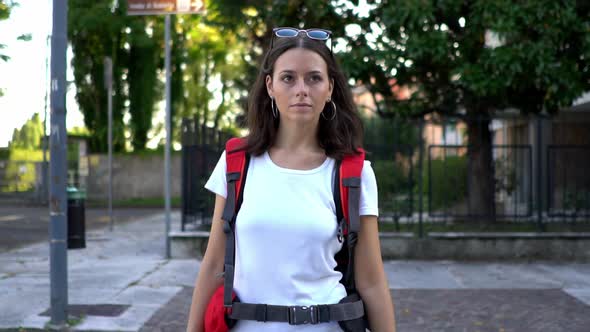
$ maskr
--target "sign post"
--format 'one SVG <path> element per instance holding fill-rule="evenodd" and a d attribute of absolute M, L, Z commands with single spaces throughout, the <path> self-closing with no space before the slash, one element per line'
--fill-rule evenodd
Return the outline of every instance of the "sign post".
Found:
<path fill-rule="evenodd" d="M 165 86 L 166 114 L 165 120 L 166 136 L 165 146 L 164 185 L 165 207 L 165 236 L 166 258 L 170 258 L 171 254 L 169 233 L 171 226 L 170 214 L 171 206 L 170 189 L 171 185 L 170 166 L 170 154 L 172 133 L 171 128 L 171 102 L 170 89 L 171 81 L 170 58 L 170 14 L 191 14 L 202 13 L 204 10 L 204 4 L 202 0 L 128 0 L 128 15 L 165 15 L 165 75 L 166 79 Z"/>

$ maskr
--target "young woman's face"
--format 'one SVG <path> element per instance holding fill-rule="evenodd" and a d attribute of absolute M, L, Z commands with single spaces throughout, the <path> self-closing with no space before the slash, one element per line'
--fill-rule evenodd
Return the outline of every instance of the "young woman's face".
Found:
<path fill-rule="evenodd" d="M 313 51 L 302 48 L 295 48 L 287 51 L 278 57 L 274 65 L 273 76 L 266 76 L 266 84 L 269 95 L 274 98 L 280 114 L 281 121 L 310 122 L 317 123 L 326 103 L 331 97 L 334 82 L 329 78 L 326 63 L 320 55 Z"/>

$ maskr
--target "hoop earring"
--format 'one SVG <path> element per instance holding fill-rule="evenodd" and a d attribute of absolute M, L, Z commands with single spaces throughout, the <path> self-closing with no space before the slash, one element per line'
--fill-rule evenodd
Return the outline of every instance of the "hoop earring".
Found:
<path fill-rule="evenodd" d="M 275 101 L 273 97 L 271 97 L 271 104 L 272 114 L 274 118 L 278 118 L 278 113 L 277 109 L 275 105 Z"/>
<path fill-rule="evenodd" d="M 336 115 L 336 111 L 337 109 L 335 104 L 332 100 L 328 101 L 332 104 L 332 109 L 333 113 L 331 117 L 329 118 L 326 117 L 323 111 L 321 114 L 321 116 L 326 120 L 331 121 L 335 119 Z"/>

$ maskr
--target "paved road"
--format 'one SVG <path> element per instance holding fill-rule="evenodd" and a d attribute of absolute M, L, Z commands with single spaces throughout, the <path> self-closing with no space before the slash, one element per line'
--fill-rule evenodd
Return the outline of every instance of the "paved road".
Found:
<path fill-rule="evenodd" d="M 0 205 L 0 252 L 4 252 L 8 250 L 18 248 L 30 244 L 47 241 L 49 234 L 49 211 L 47 207 L 31 206 L 10 206 Z M 115 227 L 119 224 L 137 220 L 162 212 L 163 208 L 158 209 L 150 208 L 119 208 L 114 209 Z M 95 229 L 109 226 L 109 214 L 107 209 L 87 208 L 85 216 L 87 230 Z"/>
<path fill-rule="evenodd" d="M 559 289 L 394 289 L 390 291 L 395 304 L 396 327 L 398 332 L 468 332 L 588 332 L 590 328 L 590 306 L 578 300 Z M 192 287 L 184 287 L 181 291 L 151 317 L 139 332 L 183 331 L 186 327 L 193 289 Z"/>
<path fill-rule="evenodd" d="M 590 264 L 567 262 L 464 262 L 442 261 L 385 261 L 385 269 L 395 304 L 398 332 L 464 331 L 475 332 L 589 332 L 590 321 Z M 86 249 L 68 251 L 68 301 L 73 307 L 72 314 L 82 313 L 83 320 L 71 330 L 76 331 L 116 331 L 143 332 L 184 331 L 194 283 L 200 264 L 196 259 L 165 259 L 163 255 L 165 247 L 163 215 L 159 214 L 132 222 L 124 223 L 113 232 L 102 229 L 90 230 Z M 0 253 L 0 331 L 42 331 L 49 318 L 46 311 L 50 308 L 49 249 L 44 242 Z M 179 229 L 180 215 L 174 212 L 172 220 L 173 229 Z"/>

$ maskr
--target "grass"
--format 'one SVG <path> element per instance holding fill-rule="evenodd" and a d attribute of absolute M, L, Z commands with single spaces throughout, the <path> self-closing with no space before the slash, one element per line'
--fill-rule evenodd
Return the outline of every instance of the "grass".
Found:
<path fill-rule="evenodd" d="M 441 223 L 423 223 L 423 229 L 424 233 L 433 232 L 540 232 L 539 228 L 536 223 L 510 222 L 481 223 L 475 222 L 465 222 Z M 586 222 L 571 223 L 557 222 L 545 223 L 545 232 L 590 232 L 590 223 Z M 393 222 L 380 222 L 379 229 L 382 232 L 409 232 L 418 233 L 419 226 L 417 222 L 409 224 L 399 224 L 399 230 Z"/>
<path fill-rule="evenodd" d="M 71 327 L 81 323 L 84 319 L 85 317 L 83 314 L 81 317 L 69 316 L 67 320 L 67 325 Z"/>

